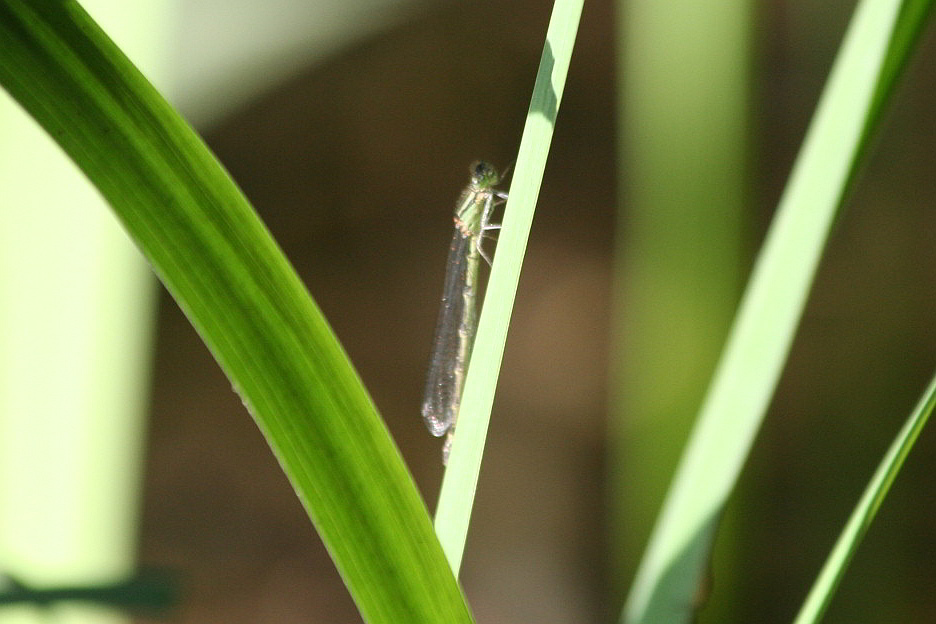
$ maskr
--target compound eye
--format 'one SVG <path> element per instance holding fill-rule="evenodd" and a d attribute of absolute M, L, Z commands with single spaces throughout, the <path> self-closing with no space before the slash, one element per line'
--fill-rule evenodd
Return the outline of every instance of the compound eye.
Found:
<path fill-rule="evenodd" d="M 496 184 L 497 173 L 493 166 L 485 161 L 479 160 L 472 163 L 470 167 L 470 172 L 473 180 L 479 183 L 487 183 Z"/>

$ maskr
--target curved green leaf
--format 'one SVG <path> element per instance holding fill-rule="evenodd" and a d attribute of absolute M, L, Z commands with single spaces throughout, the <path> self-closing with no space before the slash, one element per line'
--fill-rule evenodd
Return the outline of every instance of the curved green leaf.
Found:
<path fill-rule="evenodd" d="M 235 184 L 195 134 L 76 3 L 68 0 L 0 0 L 0 82 L 69 154 L 102 193 L 226 372 L 266 437 L 312 519 L 367 622 L 471 622 L 471 616 L 432 529 L 426 509 L 382 421 L 340 345 L 304 287 Z"/>

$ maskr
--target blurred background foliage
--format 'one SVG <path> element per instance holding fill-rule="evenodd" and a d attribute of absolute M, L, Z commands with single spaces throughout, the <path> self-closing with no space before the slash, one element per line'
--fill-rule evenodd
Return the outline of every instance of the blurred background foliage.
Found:
<path fill-rule="evenodd" d="M 729 123 L 720 134 L 686 95 L 687 121 L 654 148 L 682 172 L 644 189 L 642 150 L 655 137 L 633 135 L 640 81 L 621 74 L 634 64 L 631 13 L 640 3 L 587 2 L 514 312 L 461 579 L 479 622 L 608 622 L 617 615 L 756 251 L 764 235 L 854 2 L 773 2 L 734 6 L 739 83 L 733 91 L 705 95 Z M 195 124 L 244 190 L 301 275 L 352 357 L 433 509 L 441 477 L 440 445 L 425 432 L 418 409 L 450 233 L 450 209 L 475 157 L 509 165 L 517 146 L 549 15 L 549 3 L 484 0 L 474 3 L 280 0 L 264 4 L 179 0 L 167 8 L 170 74 L 154 81 Z M 830 242 L 786 370 L 715 546 L 711 593 L 699 621 L 790 622 L 865 483 L 931 375 L 936 352 L 936 226 L 933 140 L 936 136 L 936 42 L 929 31 L 900 86 Z M 355 608 L 278 466 L 239 400 L 175 304 L 163 291 L 159 299 L 140 530 L 140 561 L 184 570 L 189 585 L 178 622 L 355 622 Z M 936 607 L 933 520 L 934 435 L 924 432 L 834 599 L 827 620 L 926 622 Z M 711 212 L 704 220 L 690 219 L 661 248 L 623 247 L 635 232 L 627 227 L 656 204 L 674 210 L 700 201 Z M 692 38 L 688 29 L 676 54 L 730 56 L 723 37 Z M 691 302 L 668 299 L 676 275 L 695 270 Z M 647 372 L 658 369 L 687 380 L 675 400 L 671 382 Z M 713 162 L 725 164 L 725 187 L 711 186 Z M 634 287 L 627 275 L 657 276 Z M 692 312 L 699 302 L 711 305 L 711 315 Z M 705 275 L 717 254 L 722 268 Z"/>

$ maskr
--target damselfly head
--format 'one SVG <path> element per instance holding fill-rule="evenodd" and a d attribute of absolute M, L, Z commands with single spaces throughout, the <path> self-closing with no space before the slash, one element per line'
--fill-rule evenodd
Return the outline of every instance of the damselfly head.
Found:
<path fill-rule="evenodd" d="M 479 160 L 472 163 L 470 167 L 471 178 L 472 184 L 478 187 L 485 188 L 491 187 L 499 183 L 499 175 L 493 165 L 483 160 Z"/>

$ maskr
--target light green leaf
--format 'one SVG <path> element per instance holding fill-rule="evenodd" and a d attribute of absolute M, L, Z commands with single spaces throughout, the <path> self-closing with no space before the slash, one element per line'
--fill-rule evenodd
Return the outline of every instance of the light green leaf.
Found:
<path fill-rule="evenodd" d="M 441 489 L 435 521 L 435 528 L 453 570 L 457 574 L 462 558 L 501 361 L 524 253 L 569 66 L 582 8 L 583 0 L 556 0 L 554 7 L 523 133 L 502 227 L 470 363 L 458 419 L 458 426 Z"/>
<path fill-rule="evenodd" d="M 936 406 L 936 378 L 935 376 L 920 401 L 900 431 L 885 455 L 853 512 L 829 556 L 796 619 L 794 624 L 811 624 L 819 621 L 832 597 L 846 569 L 911 449 Z"/>

